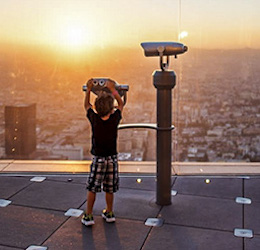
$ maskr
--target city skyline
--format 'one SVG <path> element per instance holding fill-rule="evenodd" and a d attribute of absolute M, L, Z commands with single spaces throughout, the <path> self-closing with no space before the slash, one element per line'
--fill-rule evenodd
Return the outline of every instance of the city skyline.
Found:
<path fill-rule="evenodd" d="M 260 146 L 259 125 L 260 114 L 259 97 L 259 66 L 260 50 L 236 50 L 232 51 L 208 50 L 191 50 L 187 54 L 180 56 L 178 60 L 170 60 L 177 77 L 176 86 L 173 91 L 173 123 L 176 128 L 173 132 L 173 160 L 178 161 L 259 161 L 260 157 L 259 150 Z M 68 67 L 64 65 L 56 65 L 51 61 L 46 62 L 37 57 L 28 57 L 20 58 L 6 57 L 0 64 L 1 81 L 0 104 L 0 158 L 4 157 L 4 106 L 11 105 L 37 103 L 36 129 L 37 135 L 37 154 L 34 159 L 91 159 L 90 148 L 91 143 L 90 128 L 83 106 L 84 94 L 82 90 L 82 86 L 86 80 L 93 75 L 100 76 L 106 74 L 120 83 L 129 84 L 129 89 L 127 101 L 124 111 L 122 123 L 156 123 L 156 91 L 152 83 L 152 72 L 158 64 L 158 57 L 154 61 L 134 53 L 130 51 L 127 59 L 121 60 L 117 57 L 108 59 L 101 65 L 90 65 L 86 68 Z M 155 131 L 141 130 L 124 130 L 119 132 L 118 149 L 120 153 L 120 159 L 129 160 L 155 160 L 155 155 L 156 142 Z"/>

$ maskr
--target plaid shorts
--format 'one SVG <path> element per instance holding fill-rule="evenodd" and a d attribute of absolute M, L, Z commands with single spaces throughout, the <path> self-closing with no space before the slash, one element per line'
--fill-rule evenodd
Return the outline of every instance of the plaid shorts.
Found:
<path fill-rule="evenodd" d="M 118 191 L 119 182 L 118 169 L 118 164 L 117 155 L 112 155 L 114 156 L 102 157 L 98 156 L 94 156 L 93 160 L 91 164 L 91 170 L 87 183 L 87 189 L 92 192 L 96 193 L 97 192 L 101 192 L 101 186 L 103 183 L 103 191 L 109 193 L 113 193 L 117 191 Z"/>

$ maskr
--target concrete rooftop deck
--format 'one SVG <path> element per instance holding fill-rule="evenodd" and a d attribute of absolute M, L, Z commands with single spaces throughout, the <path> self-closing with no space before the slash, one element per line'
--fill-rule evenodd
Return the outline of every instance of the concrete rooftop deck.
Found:
<path fill-rule="evenodd" d="M 0 161 L 0 250 L 29 249 L 71 249 L 75 250 L 88 249 L 114 249 L 137 249 L 148 250 L 153 249 L 210 250 L 255 250 L 260 249 L 260 183 L 259 164 L 240 163 L 236 164 L 216 163 L 212 164 L 200 163 L 173 163 L 172 190 L 172 204 L 168 206 L 159 206 L 155 204 L 156 191 L 155 162 L 129 163 L 121 162 L 120 189 L 115 198 L 115 207 L 116 223 L 108 224 L 101 218 L 100 214 L 105 206 L 104 193 L 98 194 L 94 210 L 95 225 L 90 229 L 82 225 L 76 213 L 84 210 L 86 201 L 85 183 L 88 170 L 88 162 L 11 161 Z M 148 226 L 144 224 L 148 218 L 158 219 L 163 225 Z M 235 236 L 236 229 L 250 229 L 249 233 L 242 231 L 242 237 Z M 71 216 L 67 215 L 69 209 L 74 209 Z M 47 177 L 43 181 L 32 177 Z M 250 199 L 240 199 L 236 202 L 239 197 Z M 140 184 L 137 179 L 141 180 Z"/>

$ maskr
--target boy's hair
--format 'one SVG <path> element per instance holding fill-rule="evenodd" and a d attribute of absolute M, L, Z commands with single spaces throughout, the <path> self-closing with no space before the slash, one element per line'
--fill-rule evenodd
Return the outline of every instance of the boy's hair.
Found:
<path fill-rule="evenodd" d="M 114 97 L 110 94 L 106 92 L 102 91 L 98 96 L 95 101 L 95 108 L 97 112 L 100 117 L 103 117 L 109 114 L 114 108 Z"/>

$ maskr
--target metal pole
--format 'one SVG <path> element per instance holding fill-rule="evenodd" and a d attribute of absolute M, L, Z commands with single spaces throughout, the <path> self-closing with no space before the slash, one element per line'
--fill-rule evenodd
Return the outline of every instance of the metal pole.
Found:
<path fill-rule="evenodd" d="M 171 132 L 172 130 L 172 89 L 174 88 L 176 81 L 176 77 L 174 71 L 155 71 L 153 74 L 153 83 L 157 91 L 157 155 L 157 196 L 156 203 L 159 205 L 171 205 L 171 180 L 172 144 L 171 146 L 172 138 Z"/>

